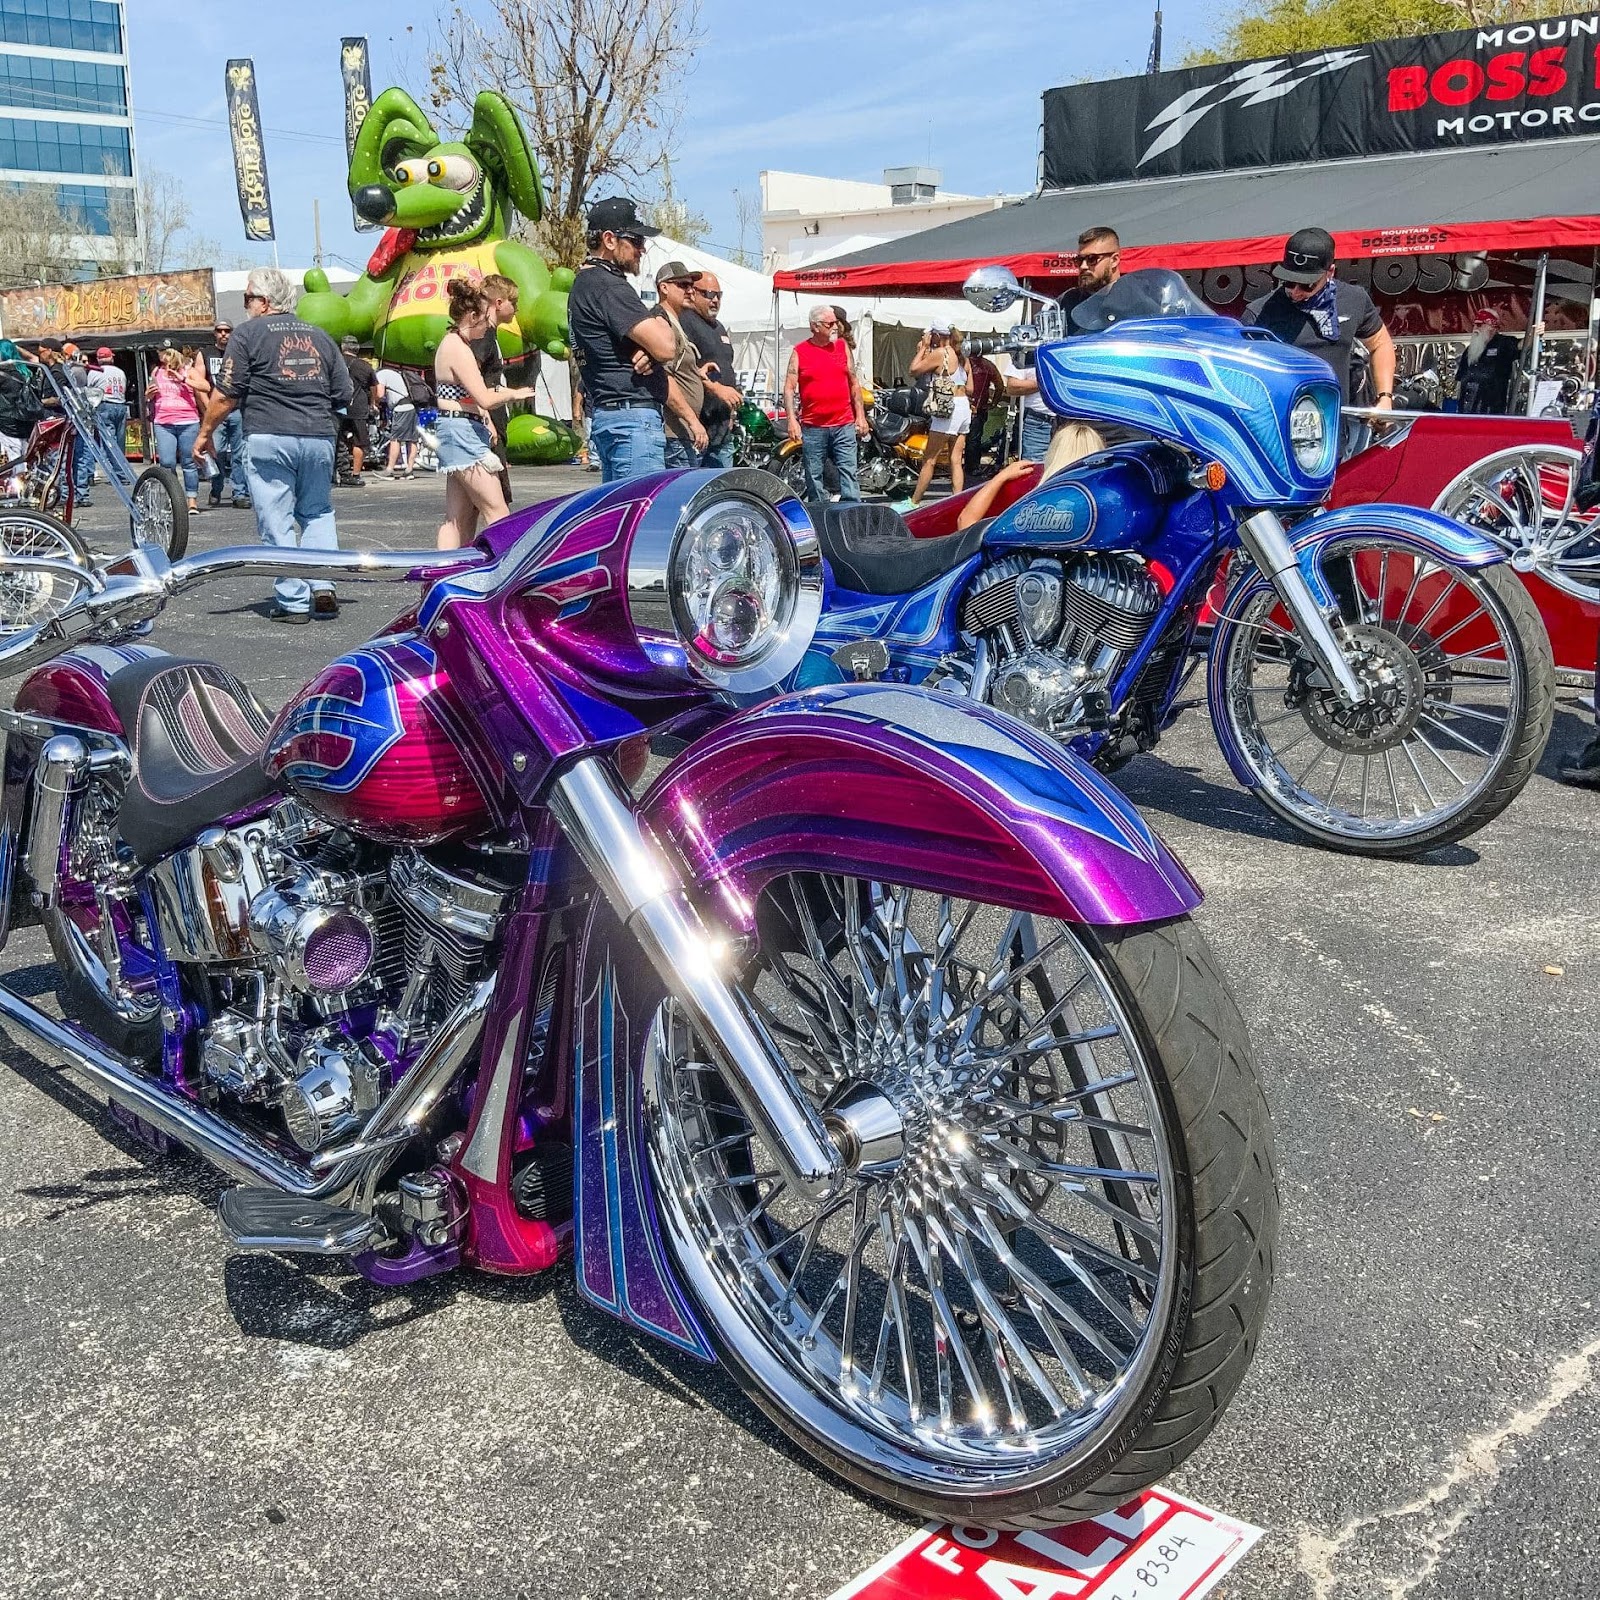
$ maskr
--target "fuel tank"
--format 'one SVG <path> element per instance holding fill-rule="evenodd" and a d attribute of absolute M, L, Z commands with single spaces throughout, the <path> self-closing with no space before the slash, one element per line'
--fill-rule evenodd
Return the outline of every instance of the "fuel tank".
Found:
<path fill-rule="evenodd" d="M 1188 492 L 1178 457 L 1159 444 L 1141 442 L 1087 458 L 1012 503 L 992 521 L 984 537 L 985 550 L 995 552 L 1014 547 L 1058 551 L 1070 549 L 1140 549 L 1161 531 L 1170 500 Z"/>
<path fill-rule="evenodd" d="M 492 821 L 487 795 L 497 783 L 474 754 L 446 674 L 429 646 L 413 633 L 385 636 L 332 662 L 281 710 L 269 733 L 262 759 L 265 770 L 318 814 L 365 837 L 393 844 L 426 844 L 482 832 Z"/>

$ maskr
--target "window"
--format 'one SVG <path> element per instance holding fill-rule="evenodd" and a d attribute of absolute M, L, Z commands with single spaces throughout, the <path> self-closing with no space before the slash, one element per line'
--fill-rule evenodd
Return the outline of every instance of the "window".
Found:
<path fill-rule="evenodd" d="M 47 47 L 68 48 L 101 53 L 122 54 L 123 46 L 120 7 L 105 0 L 0 0 L 0 41 Z"/>
<path fill-rule="evenodd" d="M 0 53 L 0 106 L 126 115 L 128 111 L 124 70 L 118 65 L 15 55 Z"/>
<path fill-rule="evenodd" d="M 128 130 L 124 127 L 69 123 L 39 122 L 0 116 L 0 167 L 20 170 L 131 176 L 131 152 Z"/>

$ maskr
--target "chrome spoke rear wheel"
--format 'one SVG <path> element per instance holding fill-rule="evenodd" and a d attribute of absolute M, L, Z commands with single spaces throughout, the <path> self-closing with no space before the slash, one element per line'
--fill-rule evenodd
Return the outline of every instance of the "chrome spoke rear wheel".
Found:
<path fill-rule="evenodd" d="M 792 1191 L 673 1001 L 660 1007 L 645 1055 L 658 1199 L 670 1244 L 740 1363 L 792 1415 L 841 1454 L 927 1495 L 1013 1491 L 1074 1471 L 1130 1421 L 1161 1361 L 1182 1273 L 1180 1155 L 1157 1082 L 1159 1072 L 1090 939 L 1065 923 L 946 897 L 843 878 L 782 879 L 763 905 L 761 952 L 741 990 L 819 1109 L 866 1084 L 894 1108 L 902 1138 L 897 1157 L 859 1165 L 843 1189 L 820 1204 Z"/>
<path fill-rule="evenodd" d="M 1505 551 L 1516 571 L 1536 574 L 1566 594 L 1592 602 L 1600 601 L 1600 510 L 1579 511 L 1574 503 L 1581 451 L 1560 446 L 1530 445 L 1496 452 L 1475 463 L 1446 485 L 1432 507 L 1489 537 Z"/>

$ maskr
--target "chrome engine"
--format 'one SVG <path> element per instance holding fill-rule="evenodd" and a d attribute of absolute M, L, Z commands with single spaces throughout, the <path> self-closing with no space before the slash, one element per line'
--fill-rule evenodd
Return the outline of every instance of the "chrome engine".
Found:
<path fill-rule="evenodd" d="M 443 864 L 412 849 L 385 853 L 309 816 L 293 801 L 284 801 L 265 820 L 205 831 L 192 847 L 157 865 L 150 874 L 160 932 L 173 959 L 205 965 L 215 1002 L 202 1032 L 199 1066 L 204 1093 L 275 1112 L 295 1146 L 309 1155 L 352 1135 L 363 1125 L 412 1056 L 476 984 L 499 930 L 510 889 L 473 865 Z"/>
<path fill-rule="evenodd" d="M 962 628 L 984 640 L 991 669 L 981 691 L 990 702 L 1058 737 L 1108 725 L 1108 690 L 1130 654 L 1142 643 L 1162 602 L 1160 590 L 1142 558 L 1127 552 L 1087 552 L 1062 558 L 1005 557 L 979 575 L 963 606 Z"/>

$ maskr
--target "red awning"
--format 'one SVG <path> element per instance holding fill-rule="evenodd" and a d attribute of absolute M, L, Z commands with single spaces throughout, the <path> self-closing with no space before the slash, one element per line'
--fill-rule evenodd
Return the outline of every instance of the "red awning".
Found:
<path fill-rule="evenodd" d="M 1081 232 L 1094 225 L 1114 225 L 1123 238 L 1123 270 L 1160 266 L 1183 270 L 1279 261 L 1288 234 L 1312 222 L 1330 229 L 1341 258 L 1489 251 L 1528 253 L 1600 244 L 1600 140 L 1591 138 L 1439 152 L 1378 160 L 1138 182 L 1048 193 L 826 262 L 774 274 L 777 290 L 869 294 L 953 295 L 975 265 L 998 261 L 1026 280 L 1069 280 L 1076 275 L 1069 249 Z"/>

